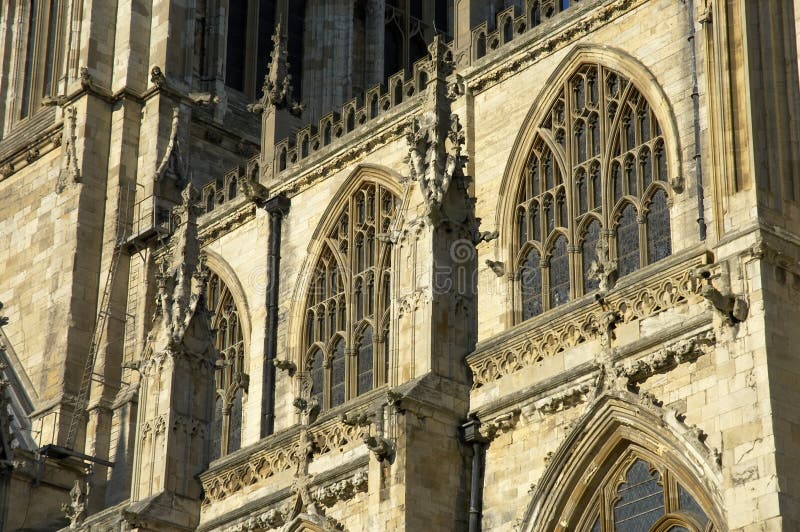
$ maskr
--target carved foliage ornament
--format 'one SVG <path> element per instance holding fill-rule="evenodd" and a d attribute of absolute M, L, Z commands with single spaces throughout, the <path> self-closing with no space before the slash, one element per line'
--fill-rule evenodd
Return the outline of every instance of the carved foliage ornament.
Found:
<path fill-rule="evenodd" d="M 462 170 L 466 162 L 466 156 L 462 155 L 462 148 L 465 142 L 465 136 L 457 114 L 451 114 L 449 120 L 442 120 L 436 112 L 428 111 L 421 116 L 413 118 L 406 132 L 406 138 L 409 148 L 407 159 L 410 178 L 419 183 L 422 194 L 430 211 L 440 208 L 454 176 Z"/>

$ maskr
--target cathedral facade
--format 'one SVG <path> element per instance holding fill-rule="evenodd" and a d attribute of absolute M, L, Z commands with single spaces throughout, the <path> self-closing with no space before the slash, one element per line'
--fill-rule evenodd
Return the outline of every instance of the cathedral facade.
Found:
<path fill-rule="evenodd" d="M 173 531 L 483 530 L 708 532 L 800 529 L 800 97 L 797 0 L 301 0 L 5 0 L 0 12 L 0 530 Z"/>

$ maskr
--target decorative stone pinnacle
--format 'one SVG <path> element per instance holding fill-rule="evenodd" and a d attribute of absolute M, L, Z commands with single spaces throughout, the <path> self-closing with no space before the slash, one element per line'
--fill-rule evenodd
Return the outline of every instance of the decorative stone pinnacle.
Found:
<path fill-rule="evenodd" d="M 305 106 L 294 100 L 292 94 L 293 90 L 289 73 L 288 50 L 285 33 L 279 21 L 272 38 L 273 44 L 269 68 L 264 80 L 262 87 L 263 94 L 260 100 L 253 104 L 248 105 L 248 110 L 255 113 L 263 113 L 273 109 L 287 109 L 293 116 L 300 116 Z"/>

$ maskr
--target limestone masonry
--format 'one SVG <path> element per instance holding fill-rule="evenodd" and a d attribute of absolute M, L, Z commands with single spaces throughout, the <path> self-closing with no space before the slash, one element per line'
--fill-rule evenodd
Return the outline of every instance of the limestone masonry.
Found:
<path fill-rule="evenodd" d="M 0 531 L 463 531 L 698 532 L 800 530 L 800 0 L 3 0 L 0 14 Z"/>

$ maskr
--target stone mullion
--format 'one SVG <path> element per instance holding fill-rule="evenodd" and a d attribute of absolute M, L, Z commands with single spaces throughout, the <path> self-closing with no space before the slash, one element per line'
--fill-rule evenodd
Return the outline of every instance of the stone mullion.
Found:
<path fill-rule="evenodd" d="M 357 356 L 358 350 L 354 347 L 346 347 L 344 351 L 345 362 L 344 401 L 345 402 L 357 396 L 357 383 L 358 373 Z"/>

